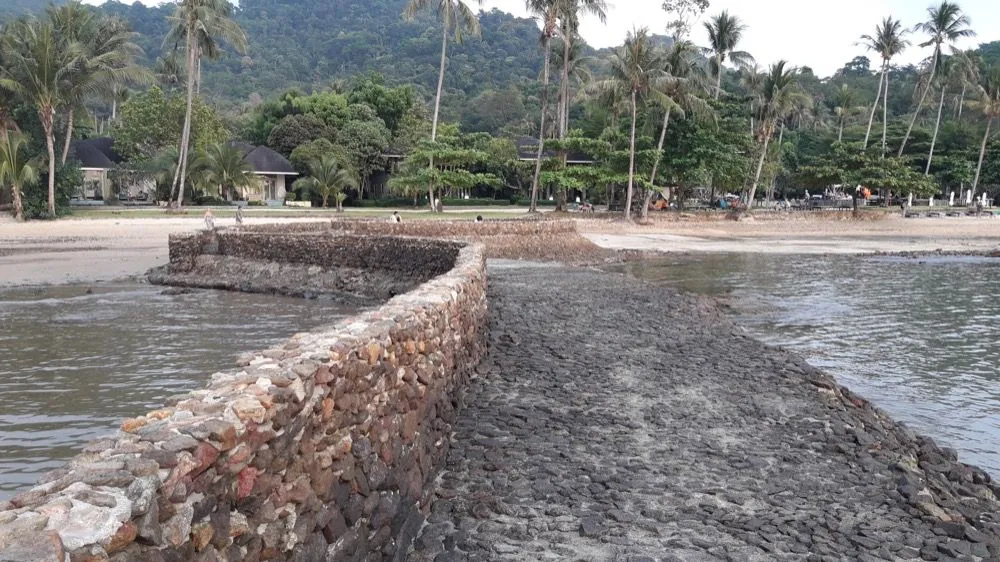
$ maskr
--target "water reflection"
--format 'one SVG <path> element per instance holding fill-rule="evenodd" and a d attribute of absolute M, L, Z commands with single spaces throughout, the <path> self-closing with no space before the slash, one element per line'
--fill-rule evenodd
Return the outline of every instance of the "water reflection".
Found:
<path fill-rule="evenodd" d="M 40 474 L 59 466 L 86 442 L 111 432 L 123 418 L 135 416 L 161 406 L 166 398 L 204 385 L 211 373 L 230 367 L 238 353 L 266 347 L 304 329 L 332 323 L 353 311 L 326 302 L 215 291 L 200 291 L 175 295 L 162 294 L 162 288 L 139 285 L 106 285 L 90 288 L 74 286 L 0 291 L 0 500 L 34 483 Z"/>
<path fill-rule="evenodd" d="M 719 297 L 731 305 L 734 318 L 761 340 L 805 353 L 811 363 L 836 375 L 838 379 L 912 427 L 960 450 L 963 461 L 982 466 L 994 474 L 1000 474 L 1000 345 L 997 335 L 1000 324 L 1000 261 L 983 258 L 933 258 L 921 259 L 833 256 L 786 256 L 751 254 L 674 256 L 626 267 L 632 274 L 651 281 Z"/>

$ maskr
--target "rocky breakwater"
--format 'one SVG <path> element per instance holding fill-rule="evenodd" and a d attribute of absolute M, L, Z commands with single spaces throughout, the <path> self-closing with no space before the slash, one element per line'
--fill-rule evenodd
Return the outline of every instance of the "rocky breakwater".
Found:
<path fill-rule="evenodd" d="M 225 229 L 188 234 L 171 235 L 169 241 L 170 264 L 151 271 L 148 276 L 152 283 L 176 286 L 221 289 L 304 297 L 320 296 L 360 304 L 380 302 L 409 290 L 433 277 L 450 269 L 463 244 L 445 241 L 378 235 L 360 235 L 316 229 L 294 229 L 289 225 L 276 225 L 276 228 L 258 231 L 247 229 Z"/>
<path fill-rule="evenodd" d="M 482 249 L 424 242 L 425 254 L 410 256 L 412 263 L 438 264 L 447 271 L 424 272 L 434 277 L 372 311 L 323 329 L 299 334 L 275 348 L 240 357 L 237 369 L 214 374 L 208 387 L 178 398 L 169 406 L 123 422 L 119 434 L 91 444 L 67 466 L 45 476 L 36 487 L 0 505 L 0 561 L 125 561 L 401 560 L 423 520 L 435 476 L 445 457 L 462 387 L 485 351 L 486 281 Z M 171 257 L 173 261 L 196 254 L 191 248 Z M 439 262 L 440 255 L 454 250 L 452 263 Z M 174 239 L 196 248 L 192 237 Z"/>
<path fill-rule="evenodd" d="M 397 223 L 389 223 L 381 219 L 366 219 L 342 218 L 327 222 L 299 223 L 292 225 L 256 225 L 246 228 L 250 231 L 259 232 L 279 231 L 289 227 L 298 232 L 324 232 L 366 236 L 381 236 L 385 235 L 454 240 L 482 245 L 487 258 L 553 261 L 572 264 L 589 264 L 620 260 L 621 256 L 616 252 L 599 247 L 578 232 L 576 221 L 569 219 L 525 219 L 487 220 L 482 222 L 449 220 L 416 220 Z"/>

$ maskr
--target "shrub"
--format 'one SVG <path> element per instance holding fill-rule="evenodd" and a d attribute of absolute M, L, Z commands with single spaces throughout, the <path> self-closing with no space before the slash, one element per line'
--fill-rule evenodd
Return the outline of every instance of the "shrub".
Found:
<path fill-rule="evenodd" d="M 72 196 L 83 183 L 83 172 L 76 163 L 72 162 L 56 167 L 55 188 L 56 216 L 62 216 L 70 213 L 69 202 Z M 23 188 L 23 202 L 25 217 L 29 219 L 44 219 L 55 218 L 48 215 L 48 178 L 47 167 L 39 175 L 36 184 Z"/>

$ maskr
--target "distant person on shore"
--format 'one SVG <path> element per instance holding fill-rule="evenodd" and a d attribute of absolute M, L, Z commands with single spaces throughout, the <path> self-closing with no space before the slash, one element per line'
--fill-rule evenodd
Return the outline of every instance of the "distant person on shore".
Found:
<path fill-rule="evenodd" d="M 475 222 L 478 223 L 483 223 L 484 221 L 482 215 L 477 215 L 476 219 L 475 217 Z"/>
<path fill-rule="evenodd" d="M 207 230 L 211 231 L 215 231 L 215 218 L 211 210 L 212 209 L 208 209 L 204 216 L 204 220 Z"/>
<path fill-rule="evenodd" d="M 400 216 L 398 211 L 394 211 L 394 212 L 389 218 L 389 222 L 392 223 L 401 223 L 401 216 Z"/>
<path fill-rule="evenodd" d="M 237 205 L 235 213 L 235 220 L 237 226 L 242 226 L 243 222 L 242 205 Z"/>

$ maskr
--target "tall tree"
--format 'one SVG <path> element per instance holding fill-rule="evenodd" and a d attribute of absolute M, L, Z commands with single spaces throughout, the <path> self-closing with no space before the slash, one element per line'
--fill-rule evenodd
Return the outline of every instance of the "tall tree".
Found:
<path fill-rule="evenodd" d="M 13 92 L 36 107 L 44 132 L 48 159 L 48 215 L 55 216 L 55 157 L 54 118 L 56 110 L 64 100 L 67 90 L 67 79 L 77 69 L 81 56 L 81 50 L 77 44 L 65 44 L 60 41 L 52 23 L 31 18 L 22 18 L 11 24 L 1 46 L 6 66 L 0 69 L 0 87 Z"/>
<path fill-rule="evenodd" d="M 758 117 L 760 123 L 758 137 L 761 146 L 759 160 L 747 202 L 748 208 L 752 208 L 753 203 L 765 161 L 767 157 L 769 143 L 778 126 L 782 126 L 787 115 L 803 105 L 805 94 L 799 90 L 796 78 L 796 69 L 787 67 L 787 61 L 780 61 L 772 65 L 764 79 L 760 90 L 757 95 Z"/>
<path fill-rule="evenodd" d="M 838 119 L 838 142 L 842 142 L 843 138 L 843 132 L 846 120 L 858 110 L 857 103 L 857 99 L 855 93 L 849 88 L 847 84 L 842 84 L 840 89 L 837 92 L 834 101 L 834 112 Z"/>
<path fill-rule="evenodd" d="M 1000 116 L 1000 66 L 995 65 L 984 74 L 978 87 L 979 93 L 979 99 L 971 105 L 980 111 L 987 118 L 987 127 L 982 142 L 972 189 L 974 195 L 978 187 L 985 155 L 994 120 Z"/>
<path fill-rule="evenodd" d="M 436 141 L 439 116 L 447 58 L 447 48 L 449 37 L 453 32 L 456 43 L 461 43 L 465 32 L 477 38 L 480 34 L 480 25 L 477 15 L 464 0 L 409 0 L 404 13 L 405 19 L 412 20 L 417 13 L 431 6 L 435 6 L 443 28 L 440 65 L 432 123 L 431 140 Z M 474 0 L 480 7 L 484 0 Z"/>
<path fill-rule="evenodd" d="M 963 108 L 968 90 L 977 88 L 980 80 L 980 70 L 982 61 L 978 54 L 972 51 L 964 51 L 955 49 L 952 56 L 953 70 L 951 74 L 952 85 L 961 90 L 956 100 L 955 117 L 961 119 Z"/>
<path fill-rule="evenodd" d="M 0 136 L 0 187 L 6 185 L 11 189 L 14 219 L 21 222 L 24 218 L 24 212 L 21 194 L 24 187 L 34 184 L 37 180 L 37 172 L 28 160 L 24 149 L 27 142 L 27 137 L 19 133 L 8 133 L 5 129 Z"/>
<path fill-rule="evenodd" d="M 558 61 L 558 68 L 563 78 L 560 85 L 558 109 L 559 119 L 558 129 L 560 138 L 565 138 L 569 129 L 569 111 L 574 99 L 573 92 L 573 84 L 584 85 L 594 80 L 590 67 L 597 62 L 596 58 L 585 54 L 582 38 L 575 32 L 563 29 L 560 33 L 560 41 L 553 46 L 552 61 Z M 569 38 L 569 49 L 566 51 L 567 41 L 565 37 Z"/>
<path fill-rule="evenodd" d="M 906 31 L 899 20 L 895 20 L 890 16 L 884 19 L 876 28 L 875 35 L 862 35 L 861 42 L 870 50 L 876 52 L 882 57 L 882 64 L 878 87 L 875 100 L 872 105 L 867 131 L 863 145 L 863 149 L 867 149 L 874 117 L 880 100 L 884 99 L 887 108 L 887 94 L 883 99 L 883 92 L 888 92 L 888 83 L 891 60 L 903 52 L 909 45 L 909 41 L 905 39 Z M 887 126 L 886 120 L 887 112 L 885 108 L 883 118 L 883 153 L 885 149 L 885 141 Z"/>
<path fill-rule="evenodd" d="M 49 7 L 49 17 L 66 49 L 70 43 L 78 45 L 81 51 L 80 61 L 67 77 L 67 85 L 62 108 L 65 112 L 66 127 L 61 162 L 65 165 L 72 139 L 75 111 L 84 109 L 83 104 L 88 96 L 113 97 L 129 83 L 146 83 L 151 81 L 151 74 L 135 62 L 143 53 L 135 42 L 138 34 L 131 32 L 123 21 L 113 17 L 98 17 L 89 9 L 75 1 L 58 7 Z"/>
<path fill-rule="evenodd" d="M 753 59 L 749 53 L 736 50 L 747 27 L 737 16 L 732 16 L 725 10 L 708 21 L 704 25 L 709 37 L 710 47 L 707 54 L 711 55 L 710 64 L 710 69 L 716 80 L 714 98 L 718 99 L 722 91 L 721 84 L 724 71 L 724 64 L 727 59 L 742 67 L 753 65 Z"/>
<path fill-rule="evenodd" d="M 647 217 L 648 209 L 654 192 L 656 179 L 663 156 L 663 149 L 672 113 L 682 117 L 691 112 L 698 116 L 713 116 L 712 108 L 696 93 L 705 86 L 707 77 L 702 68 L 696 61 L 697 49 L 689 40 L 679 40 L 670 46 L 663 58 L 664 76 L 662 80 L 662 96 L 658 97 L 664 116 L 654 161 L 650 177 L 650 185 L 647 191 L 642 211 L 643 219 Z"/>
<path fill-rule="evenodd" d="M 914 29 L 925 33 L 930 36 L 929 40 L 919 45 L 923 47 L 934 46 L 929 71 L 930 78 L 926 83 L 907 131 L 900 145 L 897 156 L 902 156 L 906 145 L 915 123 L 923 108 L 927 96 L 934 83 L 933 78 L 939 73 L 942 56 L 942 48 L 944 44 L 951 44 L 960 39 L 974 36 L 975 32 L 970 28 L 971 22 L 958 5 L 944 0 L 939 6 L 927 8 L 929 17 L 927 21 L 917 24 Z"/>
<path fill-rule="evenodd" d="M 173 14 L 169 19 L 172 27 L 165 40 L 165 44 L 178 44 L 183 40 L 185 45 L 187 88 L 187 96 L 185 120 L 181 135 L 179 152 L 180 156 L 173 184 L 176 188 L 176 199 L 173 205 L 180 207 L 183 200 L 190 142 L 191 123 L 196 75 L 196 66 L 201 53 L 201 46 L 206 38 L 220 39 L 232 45 L 238 52 L 243 53 L 246 47 L 246 37 L 242 29 L 231 19 L 232 5 L 226 0 L 181 0 L 177 5 Z"/>
<path fill-rule="evenodd" d="M 631 210 L 634 188 L 636 145 L 636 127 L 639 103 L 652 94 L 662 89 L 667 81 L 667 77 L 661 57 L 651 42 L 647 28 L 643 28 L 629 33 L 623 46 L 618 48 L 611 60 L 610 78 L 595 84 L 594 88 L 606 91 L 618 91 L 624 93 L 630 101 L 631 117 L 631 127 L 629 147 L 629 163 L 628 182 L 624 214 L 626 220 L 631 220 Z"/>
<path fill-rule="evenodd" d="M 605 0 L 526 0 L 526 10 L 540 19 L 542 24 L 541 37 L 541 49 L 544 58 L 543 63 L 541 103 L 541 112 L 536 162 L 532 183 L 531 200 L 528 212 L 537 212 L 537 198 L 545 140 L 545 125 L 548 108 L 548 100 L 550 72 L 551 41 L 556 36 L 561 21 L 578 18 L 581 13 L 595 15 L 605 21 Z"/>

